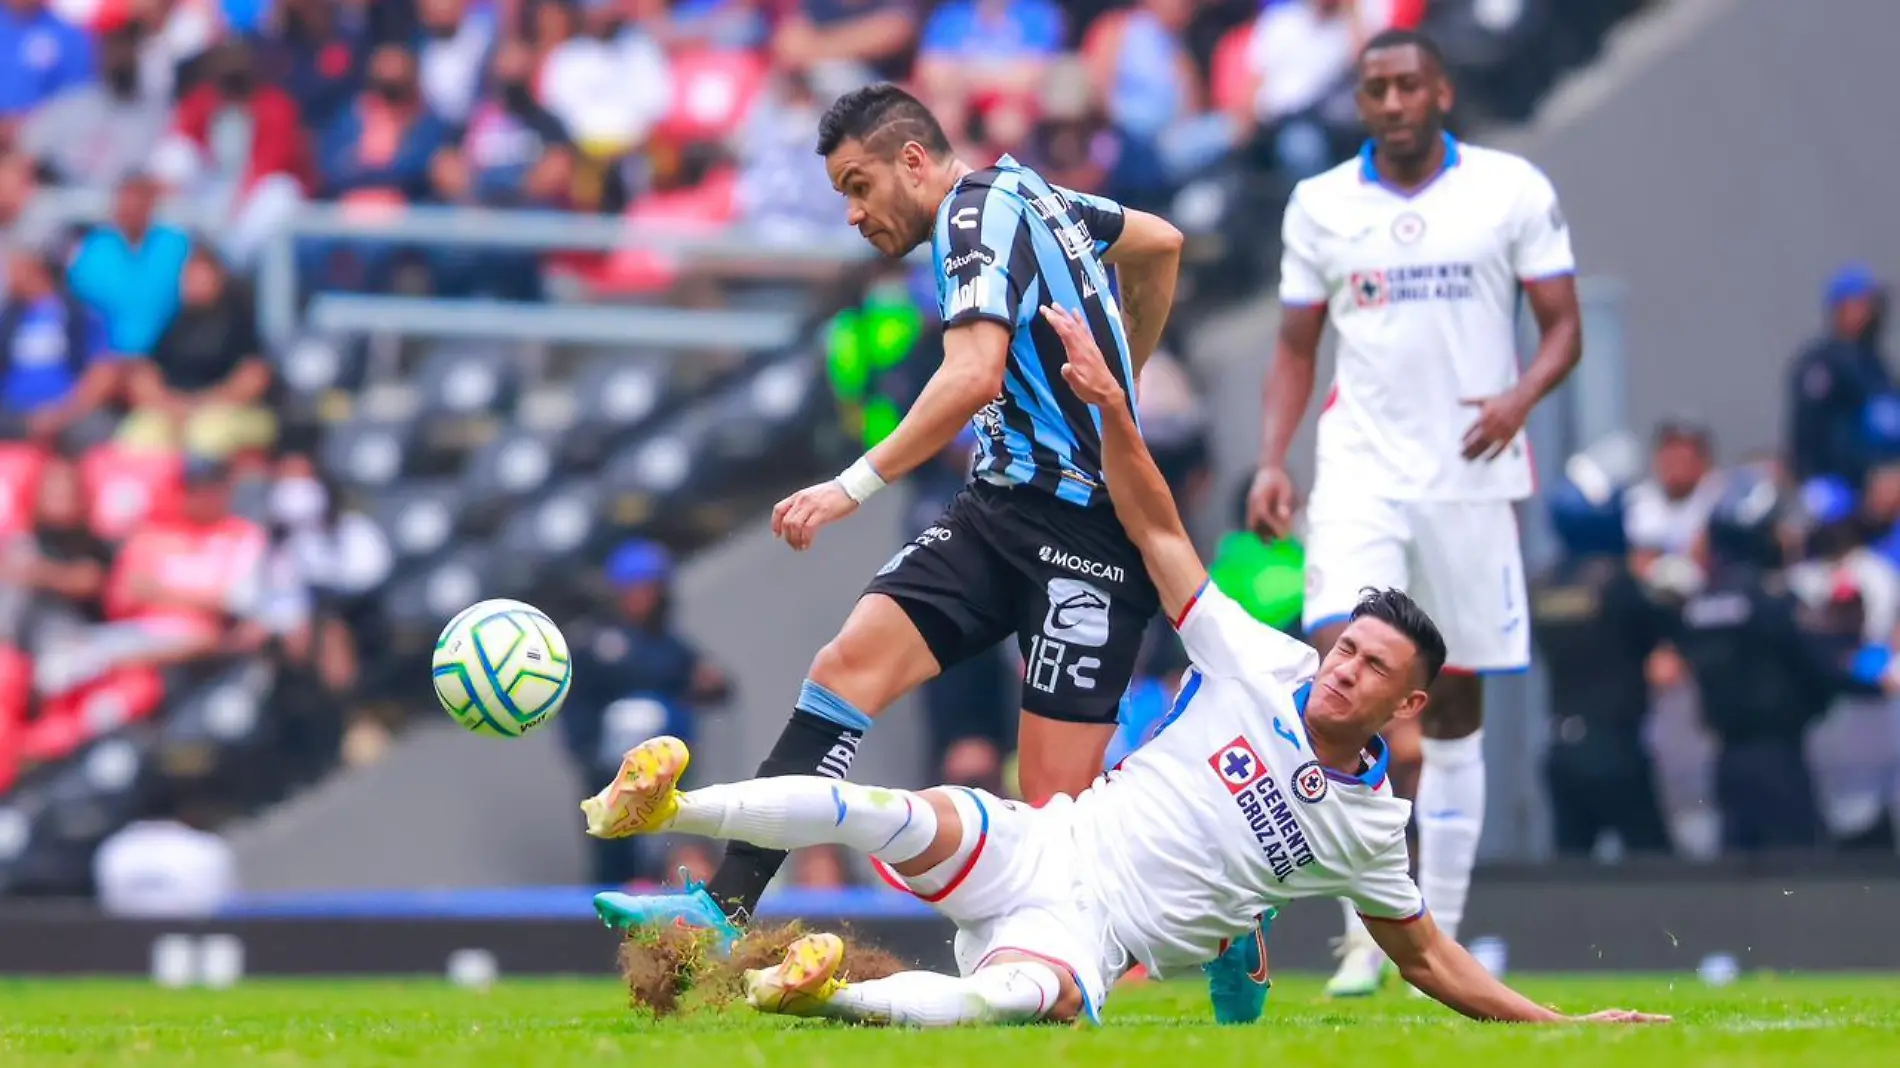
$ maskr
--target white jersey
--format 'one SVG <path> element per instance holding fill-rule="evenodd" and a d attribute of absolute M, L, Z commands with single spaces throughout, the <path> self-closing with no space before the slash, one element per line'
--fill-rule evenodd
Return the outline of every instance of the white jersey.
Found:
<path fill-rule="evenodd" d="M 1494 501 L 1524 499 L 1534 488 L 1532 461 L 1522 434 L 1495 461 L 1464 461 L 1461 443 L 1477 412 L 1471 401 L 1504 392 L 1518 380 L 1517 317 L 1520 284 L 1576 271 L 1567 227 L 1551 183 L 1532 163 L 1509 153 L 1462 144 L 1448 137 L 1445 170 L 1410 196 L 1386 186 L 1373 169 L 1370 146 L 1357 158 L 1298 184 L 1285 213 L 1280 295 L 1283 305 L 1326 305 L 1340 341 L 1333 387 L 1317 426 L 1317 477 L 1392 500 Z"/>
<path fill-rule="evenodd" d="M 1345 777 L 1316 763 L 1302 720 L 1307 689 L 1320 661 L 1314 649 L 1263 625 L 1209 582 L 1176 623 L 1193 666 L 1159 732 L 1075 802 L 1074 833 L 1119 943 L 1159 978 L 1215 958 L 1228 941 L 1246 935 L 1263 909 L 1307 896 L 1345 897 L 1368 917 L 1403 920 L 1422 915 L 1422 900 L 1408 870 L 1405 834 L 1411 803 L 1395 797 L 1386 781 L 1384 744 L 1376 742 L 1370 772 Z"/>

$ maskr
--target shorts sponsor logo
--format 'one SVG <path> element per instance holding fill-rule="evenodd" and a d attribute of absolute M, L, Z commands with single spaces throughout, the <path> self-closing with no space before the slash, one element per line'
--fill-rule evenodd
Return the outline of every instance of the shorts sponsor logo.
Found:
<path fill-rule="evenodd" d="M 1106 564 L 1084 558 L 1079 555 L 1045 545 L 1039 548 L 1039 559 L 1043 562 L 1075 573 L 1105 580 L 1119 584 L 1125 582 L 1125 570 L 1118 565 Z"/>
<path fill-rule="evenodd" d="M 1293 813 L 1291 804 L 1247 738 L 1239 735 L 1209 758 L 1209 764 L 1233 797 L 1275 879 L 1283 882 L 1296 870 L 1314 863 L 1315 855 Z"/>
<path fill-rule="evenodd" d="M 989 306 L 990 280 L 987 276 L 979 275 L 970 280 L 960 283 L 952 294 L 946 317 L 951 318 L 970 311 L 983 311 Z"/>
<path fill-rule="evenodd" d="M 1293 775 L 1292 792 L 1301 801 L 1310 804 L 1316 803 L 1324 799 L 1329 789 L 1329 782 L 1322 767 L 1315 761 L 1308 761 L 1297 768 Z"/>
<path fill-rule="evenodd" d="M 973 264 L 980 264 L 984 266 L 991 266 L 996 262 L 992 253 L 986 248 L 978 247 L 958 256 L 951 257 L 944 264 L 944 273 L 954 273 Z"/>
<path fill-rule="evenodd" d="M 1044 635 L 1068 644 L 1089 647 L 1101 647 L 1107 643 L 1110 632 L 1110 612 L 1112 600 L 1108 593 L 1090 583 L 1064 577 L 1056 577 L 1048 580 L 1046 592 L 1049 605 L 1044 624 Z"/>
<path fill-rule="evenodd" d="M 918 544 L 913 543 L 905 546 L 896 553 L 876 573 L 876 577 L 881 577 L 889 574 L 897 569 L 907 557 L 919 548 Z"/>

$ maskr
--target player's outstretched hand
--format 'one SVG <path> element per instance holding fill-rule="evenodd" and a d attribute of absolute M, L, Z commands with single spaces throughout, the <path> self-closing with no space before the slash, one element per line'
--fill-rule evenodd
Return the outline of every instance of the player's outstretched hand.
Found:
<path fill-rule="evenodd" d="M 1079 314 L 1053 305 L 1041 307 L 1042 313 L 1064 344 L 1067 360 L 1061 373 L 1072 390 L 1084 402 L 1102 407 L 1124 404 L 1125 391 L 1110 371 L 1089 327 Z"/>
<path fill-rule="evenodd" d="M 811 546 L 820 528 L 855 511 L 859 504 L 834 480 L 803 489 L 779 502 L 773 510 L 772 527 L 774 536 L 781 538 L 796 551 L 804 551 Z"/>
<path fill-rule="evenodd" d="M 1585 1023 L 1626 1024 L 1667 1023 L 1672 1021 L 1672 1017 L 1667 1015 L 1646 1013 L 1629 1010 L 1612 1009 L 1570 1018 L 1572 1022 Z"/>

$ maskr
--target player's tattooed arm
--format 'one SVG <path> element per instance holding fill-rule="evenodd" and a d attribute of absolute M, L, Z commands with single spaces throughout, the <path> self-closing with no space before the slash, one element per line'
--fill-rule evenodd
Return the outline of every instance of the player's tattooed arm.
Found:
<path fill-rule="evenodd" d="M 1104 256 L 1104 261 L 1118 270 L 1122 316 L 1134 370 L 1137 376 L 1160 342 L 1174 299 L 1184 238 L 1179 230 L 1162 218 L 1145 212 L 1127 209 L 1121 232 Z"/>
<path fill-rule="evenodd" d="M 1427 914 L 1404 922 L 1367 917 L 1367 928 L 1379 946 L 1395 964 L 1406 981 L 1444 1005 L 1472 1019 L 1484 1021 L 1530 1023 L 1603 1022 L 1667 1022 L 1669 1017 L 1619 1010 L 1609 1010 L 1585 1016 L 1569 1016 L 1532 1001 L 1497 980 L 1453 939 L 1446 936 Z"/>
<path fill-rule="evenodd" d="M 1208 574 L 1186 530 L 1170 492 L 1135 423 L 1126 392 L 1108 368 L 1087 324 L 1072 310 L 1046 306 L 1041 311 L 1063 340 L 1068 359 L 1062 370 L 1063 377 L 1080 399 L 1098 408 L 1101 414 L 1103 475 L 1116 516 L 1140 553 L 1169 619 L 1177 619 L 1205 583 Z"/>

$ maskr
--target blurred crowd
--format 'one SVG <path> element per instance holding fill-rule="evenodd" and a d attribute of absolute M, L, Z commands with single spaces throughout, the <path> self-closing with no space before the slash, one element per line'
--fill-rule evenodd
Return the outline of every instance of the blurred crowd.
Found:
<path fill-rule="evenodd" d="M 1887 287 L 1864 265 L 1847 265 L 1824 287 L 1822 334 L 1790 362 L 1786 455 L 1749 457 L 1724 468 L 1711 430 L 1692 416 L 1666 420 L 1655 428 L 1645 474 L 1638 447 L 1612 439 L 1574 459 L 1547 503 L 1565 555 L 1533 589 L 1535 632 L 1550 683 L 1554 719 L 1545 770 L 1558 852 L 1577 855 L 1664 854 L 1691 856 L 1822 849 L 1894 851 L 1900 814 L 1900 708 L 1887 667 L 1900 630 L 1900 400 L 1882 351 Z"/>

